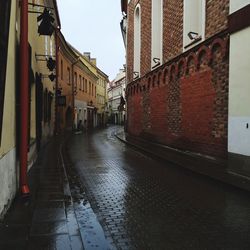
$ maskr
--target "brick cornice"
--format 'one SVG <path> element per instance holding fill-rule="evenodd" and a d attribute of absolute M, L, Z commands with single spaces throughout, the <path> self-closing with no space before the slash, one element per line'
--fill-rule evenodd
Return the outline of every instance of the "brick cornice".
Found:
<path fill-rule="evenodd" d="M 223 53 L 225 57 L 226 56 L 228 41 L 228 31 L 227 29 L 225 30 L 220 32 L 200 43 L 196 46 L 182 53 L 161 65 L 161 66 L 153 70 L 148 72 L 139 78 L 127 84 L 127 91 L 131 87 L 143 81 L 145 82 L 145 79 L 152 78 L 153 75 L 157 75 L 167 71 L 169 72 L 172 68 L 174 66 L 175 68 L 175 73 L 178 74 L 178 69 L 175 65 L 177 64 L 178 65 L 180 61 L 183 61 L 185 65 L 184 66 L 185 70 L 187 68 L 188 58 L 189 60 L 191 56 L 194 59 L 195 67 L 198 67 L 199 55 L 204 52 L 206 53 L 206 56 L 209 62 L 209 64 L 212 60 L 212 54 L 211 52 L 215 46 L 220 46 Z"/>
<path fill-rule="evenodd" d="M 248 5 L 242 8 L 228 16 L 229 29 L 229 33 L 231 34 L 241 30 L 245 28 L 250 26 L 250 4 L 248 4 Z"/>

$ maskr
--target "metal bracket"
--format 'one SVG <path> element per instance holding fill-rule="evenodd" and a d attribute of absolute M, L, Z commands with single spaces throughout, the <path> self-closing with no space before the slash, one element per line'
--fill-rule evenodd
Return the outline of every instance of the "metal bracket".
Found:
<path fill-rule="evenodd" d="M 152 69 L 153 69 L 160 65 L 161 63 L 160 58 L 153 58 L 153 62 L 156 64 L 153 66 L 152 65 Z"/>

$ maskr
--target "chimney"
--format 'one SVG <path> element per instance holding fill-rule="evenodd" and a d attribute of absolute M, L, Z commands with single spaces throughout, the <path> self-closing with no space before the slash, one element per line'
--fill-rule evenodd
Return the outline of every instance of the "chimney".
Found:
<path fill-rule="evenodd" d="M 91 57 L 91 53 L 89 52 L 84 52 L 83 54 L 90 62 Z"/>
<path fill-rule="evenodd" d="M 96 66 L 96 58 L 91 58 L 90 61 L 92 63 Z"/>

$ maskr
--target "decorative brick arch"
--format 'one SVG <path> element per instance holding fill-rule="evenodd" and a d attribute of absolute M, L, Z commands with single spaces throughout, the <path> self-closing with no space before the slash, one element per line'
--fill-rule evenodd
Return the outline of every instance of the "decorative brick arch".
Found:
<path fill-rule="evenodd" d="M 197 68 L 197 56 L 196 54 L 192 52 L 192 53 L 189 54 L 186 60 L 187 64 L 186 62 L 186 74 L 189 74 L 190 72 L 191 67 L 192 69 L 191 65 L 193 64 L 194 68 L 194 72 Z"/>
<path fill-rule="evenodd" d="M 205 65 L 203 66 L 208 65 L 209 65 L 209 64 L 211 60 L 211 52 L 209 48 L 203 45 L 197 52 L 197 68 L 199 71 L 202 65 Z"/>
<path fill-rule="evenodd" d="M 216 61 L 216 51 L 219 55 L 220 54 L 221 59 L 223 59 L 227 54 L 227 41 L 224 40 L 220 38 L 217 38 L 211 43 L 210 48 L 211 58 L 210 62 L 212 63 L 215 59 Z"/>
<path fill-rule="evenodd" d="M 158 75 L 154 74 L 152 80 L 152 87 L 154 88 L 157 82 L 157 76 Z"/>
<path fill-rule="evenodd" d="M 176 75 L 176 65 L 174 64 L 173 63 L 170 67 L 170 79 L 168 80 L 173 81 L 175 79 Z"/>
<path fill-rule="evenodd" d="M 137 83 L 136 88 L 136 93 L 138 94 L 139 93 L 139 89 L 140 87 L 139 83 Z"/>
<path fill-rule="evenodd" d="M 149 90 L 151 86 L 151 77 L 148 77 L 147 82 L 147 89 Z"/>
<path fill-rule="evenodd" d="M 181 58 L 178 63 L 177 74 L 178 77 L 181 77 L 185 75 L 186 68 L 187 64 L 186 66 L 186 60 L 185 58 Z"/>
<path fill-rule="evenodd" d="M 157 83 L 159 87 L 162 83 L 163 81 L 162 74 L 163 76 L 162 71 L 161 69 L 158 73 L 157 78 L 157 80 L 158 78 Z"/>
<path fill-rule="evenodd" d="M 169 72 L 167 67 L 166 67 L 163 72 L 163 83 L 166 84 L 167 84 L 169 79 L 168 80 L 169 76 Z"/>

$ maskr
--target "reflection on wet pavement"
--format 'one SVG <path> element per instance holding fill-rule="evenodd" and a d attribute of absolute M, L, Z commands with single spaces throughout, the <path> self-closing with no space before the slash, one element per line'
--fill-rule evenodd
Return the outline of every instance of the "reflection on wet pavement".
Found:
<path fill-rule="evenodd" d="M 178 167 L 170 163 L 162 162 L 152 159 L 132 149 L 116 139 L 113 134 L 117 127 L 109 127 L 108 129 L 91 134 L 85 134 L 73 136 L 68 145 L 68 151 L 83 191 L 78 191 L 79 195 L 83 194 L 82 199 L 88 200 L 103 228 L 106 238 L 114 248 L 123 249 L 250 249 L 250 223 L 250 203 L 249 194 L 245 192 L 207 178 Z"/>

